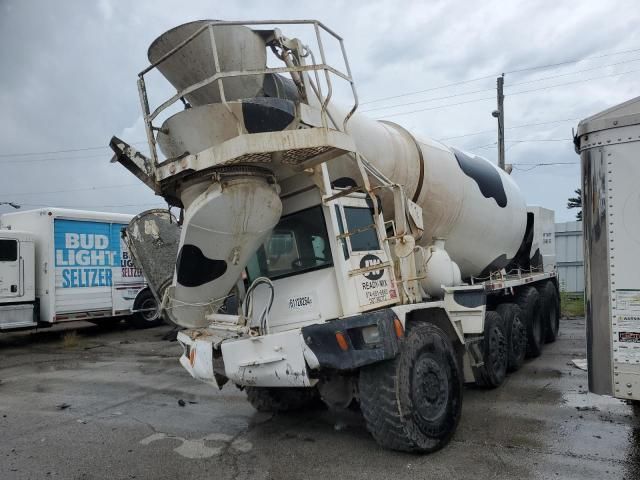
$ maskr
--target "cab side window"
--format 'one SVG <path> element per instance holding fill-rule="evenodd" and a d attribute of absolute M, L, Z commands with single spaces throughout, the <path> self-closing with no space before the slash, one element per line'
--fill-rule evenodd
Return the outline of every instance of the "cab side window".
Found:
<path fill-rule="evenodd" d="M 18 254 L 17 241 L 15 240 L 6 240 L 0 239 L 0 262 L 12 262 L 17 260 L 17 252 Z"/>

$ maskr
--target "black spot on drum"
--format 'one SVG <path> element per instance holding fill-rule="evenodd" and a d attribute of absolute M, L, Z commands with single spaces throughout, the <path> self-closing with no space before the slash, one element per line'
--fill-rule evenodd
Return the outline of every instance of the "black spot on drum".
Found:
<path fill-rule="evenodd" d="M 460 167 L 464 173 L 475 181 L 484 197 L 489 198 L 493 198 L 500 207 L 504 208 L 507 204 L 507 196 L 499 173 L 493 165 L 483 158 L 475 156 L 472 157 L 456 149 L 452 149 Z"/>
<path fill-rule="evenodd" d="M 197 287 L 213 281 L 223 275 L 227 269 L 227 263 L 223 260 L 210 259 L 205 256 L 199 247 L 190 244 L 186 244 L 181 248 L 176 262 L 177 280 L 179 284 L 188 287 Z"/>
<path fill-rule="evenodd" d="M 488 277 L 491 273 L 496 272 L 500 270 L 509 264 L 511 260 L 504 254 L 502 254 L 496 258 L 486 266 L 478 276 L 478 278 L 483 278 Z"/>
<path fill-rule="evenodd" d="M 276 98 L 258 97 L 256 98 L 246 99 L 242 101 L 242 109 L 245 126 L 248 133 L 256 133 L 282 131 L 294 121 L 295 108 L 292 101 Z"/>

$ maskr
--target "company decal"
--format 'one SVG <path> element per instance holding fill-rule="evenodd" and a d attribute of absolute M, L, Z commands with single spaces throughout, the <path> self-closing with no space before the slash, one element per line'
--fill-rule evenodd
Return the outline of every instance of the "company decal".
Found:
<path fill-rule="evenodd" d="M 54 223 L 54 239 L 56 278 L 56 287 L 66 288 L 111 287 L 114 282 L 114 275 L 118 276 L 118 280 L 125 278 L 142 278 L 140 270 L 135 268 L 121 238 L 121 231 L 124 225 L 99 222 L 56 219 Z"/>
<path fill-rule="evenodd" d="M 379 257 L 373 254 L 366 254 L 360 259 L 359 266 L 360 269 L 371 269 L 361 275 L 363 276 L 358 278 L 358 294 L 361 306 L 371 305 L 386 302 L 397 298 L 395 287 L 389 277 L 389 273 L 383 268 L 375 270 L 375 266 L 383 263 Z"/>

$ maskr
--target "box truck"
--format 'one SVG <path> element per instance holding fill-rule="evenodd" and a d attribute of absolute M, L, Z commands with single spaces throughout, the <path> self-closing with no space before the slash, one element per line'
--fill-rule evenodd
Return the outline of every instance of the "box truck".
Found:
<path fill-rule="evenodd" d="M 135 266 L 121 237 L 121 231 L 133 217 L 132 215 L 53 208 L 45 208 L 0 215 L 0 330 L 42 327 L 65 321 L 85 320 L 96 323 L 108 318 L 127 316 L 134 326 L 143 327 L 158 325 L 162 320 L 157 311 L 157 303 L 147 286 L 142 271 Z"/>
<path fill-rule="evenodd" d="M 640 175 L 640 97 L 636 97 L 580 121 L 574 139 L 576 151 L 581 156 L 583 221 L 585 264 L 585 287 L 587 350 L 589 390 L 598 394 L 607 395 L 637 403 L 640 399 L 640 273 L 640 256 L 637 251 L 640 246 L 640 192 L 637 185 Z"/>

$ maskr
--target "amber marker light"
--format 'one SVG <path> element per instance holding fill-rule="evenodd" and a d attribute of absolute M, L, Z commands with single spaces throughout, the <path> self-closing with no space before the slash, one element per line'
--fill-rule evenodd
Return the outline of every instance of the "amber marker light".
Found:
<path fill-rule="evenodd" d="M 347 340 L 345 336 L 342 332 L 336 332 L 335 335 L 337 343 L 341 350 L 346 351 L 349 349 L 349 345 Z"/>
<path fill-rule="evenodd" d="M 394 322 L 394 328 L 397 338 L 402 338 L 404 334 L 404 330 L 403 326 L 401 322 L 398 318 L 395 318 L 393 324 Z"/>
<path fill-rule="evenodd" d="M 196 354 L 195 348 L 192 348 L 189 353 L 189 360 L 192 367 L 193 367 L 195 362 Z"/>

